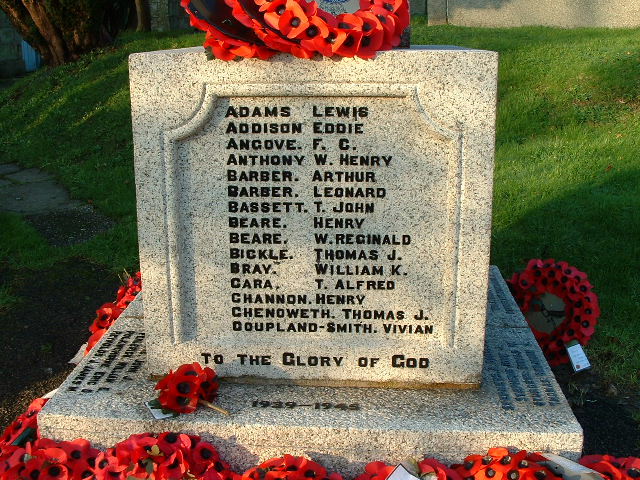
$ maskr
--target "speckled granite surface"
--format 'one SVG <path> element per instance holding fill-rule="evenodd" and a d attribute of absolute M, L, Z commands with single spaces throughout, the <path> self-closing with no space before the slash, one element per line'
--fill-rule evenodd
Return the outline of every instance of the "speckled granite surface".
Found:
<path fill-rule="evenodd" d="M 466 454 L 482 452 L 493 446 L 504 445 L 533 450 L 553 451 L 575 459 L 581 454 L 582 432 L 532 335 L 525 324 L 497 269 L 492 267 L 487 336 L 482 389 L 475 391 L 342 388 L 221 384 L 219 404 L 231 411 L 231 417 L 224 417 L 210 410 L 200 409 L 194 414 L 163 421 L 154 420 L 142 402 L 154 398 L 153 382 L 147 380 L 141 317 L 142 299 L 137 299 L 125 312 L 104 338 L 74 371 L 40 414 L 39 421 L 44 436 L 69 440 L 82 436 L 102 446 L 109 446 L 133 433 L 149 431 L 158 432 L 172 430 L 198 433 L 211 440 L 235 469 L 244 469 L 270 457 L 286 453 L 307 455 L 350 477 L 358 475 L 364 463 L 375 460 L 397 463 L 412 456 L 432 455 L 446 462 L 461 461 Z"/>
<path fill-rule="evenodd" d="M 490 235 L 497 73 L 497 53 L 452 47 L 416 47 L 379 53 L 375 60 L 322 58 L 308 61 L 281 54 L 269 61 L 245 60 L 238 62 L 208 61 L 200 48 L 141 53 L 130 56 L 130 69 L 141 269 L 145 280 L 145 327 L 150 370 L 160 374 L 176 364 L 203 360 L 203 353 L 222 355 L 225 362 L 216 366 L 222 375 L 325 385 L 434 386 L 477 387 L 481 380 Z M 255 295 L 286 294 L 285 300 L 272 304 Z M 409 358 L 429 366 L 422 368 L 404 367 Z M 372 359 L 377 362 L 373 369 L 361 364 Z"/>

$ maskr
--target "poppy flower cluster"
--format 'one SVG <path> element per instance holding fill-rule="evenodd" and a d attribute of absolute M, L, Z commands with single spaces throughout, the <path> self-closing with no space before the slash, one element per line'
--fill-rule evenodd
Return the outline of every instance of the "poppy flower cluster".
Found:
<path fill-rule="evenodd" d="M 240 480 L 240 476 L 231 471 L 228 464 L 221 460 L 215 447 L 198 436 L 179 433 L 166 432 L 158 435 L 148 433 L 133 435 L 113 447 L 103 451 L 93 448 L 87 440 L 79 439 L 69 442 L 58 442 L 48 439 L 41 438 L 22 447 L 6 447 L 1 450 L 0 459 L 0 479 L 5 480 L 23 479 L 28 480 L 73 480 L 77 479 L 116 480 L 124 480 L 129 478 L 146 479 L 162 479 L 201 478 L 207 480 Z"/>
<path fill-rule="evenodd" d="M 57 442 L 39 436 L 36 418 L 46 399 L 38 399 L 0 436 L 0 480 L 120 480 L 131 479 L 176 480 L 185 478 L 201 480 L 344 480 L 340 474 L 327 472 L 325 467 L 307 458 L 286 455 L 268 460 L 240 475 L 232 471 L 229 465 L 221 459 L 216 447 L 196 435 L 173 432 L 135 434 L 105 451 L 97 450 L 85 439 Z M 420 479 L 435 478 L 439 480 L 561 480 L 539 462 L 544 459 L 540 455 L 524 451 L 512 452 L 504 448 L 491 448 L 486 455 L 471 455 L 466 457 L 463 463 L 449 467 L 432 458 L 427 458 L 417 463 Z M 640 457 L 617 458 L 607 455 L 590 455 L 582 458 L 580 463 L 600 473 L 604 480 L 632 480 L 640 478 Z M 355 480 L 385 480 L 396 468 L 379 461 L 369 463 Z M 27 419 L 36 432 L 34 439 L 18 446 L 15 425 L 21 419 Z"/>
<path fill-rule="evenodd" d="M 438 480 L 464 480 L 454 469 L 448 467 L 435 459 L 426 457 L 417 464 L 418 471 L 420 478 L 434 478 Z M 365 467 L 365 472 L 358 476 L 355 480 L 384 480 L 393 472 L 396 467 L 392 465 L 388 465 L 383 462 L 378 461 L 369 463 Z"/>
<path fill-rule="evenodd" d="M 27 410 L 12 422 L 5 430 L 0 438 L 0 449 L 9 446 L 20 446 L 39 437 L 38 434 L 37 416 L 48 400 L 43 398 L 37 398 L 28 406 Z"/>
<path fill-rule="evenodd" d="M 137 272 L 136 274 L 128 278 L 126 284 L 121 286 L 117 292 L 115 302 L 109 302 L 102 305 L 96 312 L 96 317 L 89 329 L 92 335 L 89 339 L 85 353 L 86 356 L 90 351 L 101 338 L 120 315 L 135 298 L 142 288 L 141 273 Z"/>
<path fill-rule="evenodd" d="M 203 403 L 208 404 L 214 400 L 217 395 L 219 385 L 215 371 L 208 367 L 202 367 L 199 363 L 195 362 L 194 363 L 181 365 L 175 372 L 171 371 L 156 384 L 155 389 L 160 391 L 158 399 L 163 408 L 180 413 L 191 413 L 196 410 L 198 403 Z"/>
<path fill-rule="evenodd" d="M 365 467 L 365 471 L 354 480 L 384 480 L 394 471 L 395 467 L 380 461 L 376 461 L 368 463 Z"/>
<path fill-rule="evenodd" d="M 335 16 L 319 8 L 317 2 L 304 0 L 203 0 L 196 2 L 192 0 L 181 0 L 181 5 L 189 15 L 192 26 L 206 32 L 205 48 L 213 57 L 227 61 L 241 58 L 259 58 L 265 60 L 280 52 L 289 53 L 297 57 L 309 59 L 318 54 L 328 57 L 337 56 L 348 57 L 373 58 L 377 51 L 388 50 L 400 44 L 402 35 L 410 21 L 408 0 L 360 0 L 360 9 L 353 13 L 345 13 Z"/>
<path fill-rule="evenodd" d="M 91 446 L 87 440 L 79 439 L 69 442 L 57 442 L 41 437 L 32 443 L 28 443 L 23 447 L 14 446 L 2 449 L 0 456 L 0 476 L 3 480 L 26 479 L 51 480 L 63 480 L 95 477 L 95 463 L 101 452 Z"/>
<path fill-rule="evenodd" d="M 507 448 L 498 447 L 489 449 L 487 455 L 471 455 L 466 457 L 463 463 L 451 466 L 464 480 L 562 480 L 546 467 L 538 463 L 543 457 L 523 450 L 515 453 L 510 452 Z"/>
<path fill-rule="evenodd" d="M 588 455 L 580 458 L 580 464 L 599 472 L 605 479 L 612 480 L 631 480 L 640 479 L 640 458 L 634 457 L 617 458 L 609 455 Z"/>
<path fill-rule="evenodd" d="M 281 457 L 273 458 L 261 464 L 246 471 L 242 476 L 242 480 L 343 480 L 342 475 L 335 473 L 328 473 L 326 469 L 321 465 L 304 457 L 299 457 L 288 455 Z"/>
<path fill-rule="evenodd" d="M 595 327 L 600 314 L 598 299 L 585 273 L 563 261 L 532 259 L 528 263 L 524 271 L 515 273 L 508 281 L 511 290 L 522 312 L 526 313 L 540 307 L 538 300 L 544 293 L 550 293 L 560 298 L 565 303 L 565 314 L 563 322 L 549 333 L 538 330 L 530 324 L 532 330 L 546 357 L 551 365 L 559 365 L 568 361 L 565 345 L 574 340 L 578 341 L 581 345 L 586 345 L 595 331 Z"/>
<path fill-rule="evenodd" d="M 209 480 L 239 480 L 239 476 L 230 470 L 229 464 L 221 460 L 215 447 L 198 436 L 171 432 L 166 432 L 156 435 L 148 433 L 132 435 L 127 439 L 102 453 L 96 458 L 95 469 L 97 478 L 125 479 L 133 477 L 140 479 L 161 479 L 202 478 Z"/>

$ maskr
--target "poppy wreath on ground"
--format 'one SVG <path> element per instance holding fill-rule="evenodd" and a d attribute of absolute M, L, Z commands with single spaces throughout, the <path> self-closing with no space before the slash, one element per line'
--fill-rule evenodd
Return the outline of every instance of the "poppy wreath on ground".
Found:
<path fill-rule="evenodd" d="M 48 400 L 43 398 L 36 398 L 29 406 L 26 411 L 12 422 L 5 430 L 0 438 L 0 448 L 7 446 L 20 446 L 29 441 L 35 440 L 39 435 L 37 421 L 37 416 Z"/>
<path fill-rule="evenodd" d="M 104 451 L 96 449 L 85 439 L 58 442 L 40 437 L 37 424 L 38 413 L 47 400 L 38 398 L 0 437 L 0 480 L 79 480 L 83 479 L 110 480 L 140 479 L 173 480 L 184 478 L 201 480 L 343 480 L 339 473 L 328 473 L 325 467 L 307 458 L 288 455 L 268 460 L 240 475 L 232 471 L 229 465 L 221 458 L 215 446 L 195 435 L 175 432 L 133 434 L 127 439 Z M 468 455 L 462 464 L 449 467 L 431 458 L 426 458 L 417 464 L 418 475 L 425 480 L 435 477 L 440 480 L 561 480 L 549 470 L 538 463 L 545 459 L 539 455 L 522 451 L 515 453 L 503 448 L 491 448 L 486 455 Z M 604 480 L 631 480 L 640 478 L 640 459 L 635 457 L 617 458 L 607 455 L 591 455 L 581 458 L 580 463 L 600 473 Z M 379 461 L 367 464 L 363 472 L 355 480 L 386 480 L 395 467 Z M 29 425 L 37 432 L 34 438 L 21 445 L 11 444 L 20 428 L 16 429 L 17 421 L 29 418 Z"/>
<path fill-rule="evenodd" d="M 344 480 L 340 474 L 334 473 L 329 474 L 323 466 L 315 462 L 304 457 L 298 457 L 290 455 L 285 455 L 282 457 L 273 458 L 261 464 L 246 471 L 242 476 L 242 480 Z"/>
<path fill-rule="evenodd" d="M 104 451 L 93 448 L 87 440 L 79 439 L 69 442 L 57 442 L 44 438 L 39 439 L 22 447 L 0 447 L 0 479 L 5 480 L 21 479 L 30 480 L 36 479 L 43 480 L 91 479 L 104 480 L 147 479 L 160 479 L 201 478 L 207 480 L 240 480 L 240 476 L 230 470 L 229 465 L 222 461 L 215 447 L 198 436 L 169 432 L 156 435 L 148 433 L 132 435 L 127 439 Z"/>
<path fill-rule="evenodd" d="M 394 471 L 395 467 L 380 461 L 376 461 L 368 463 L 365 467 L 365 471 L 354 480 L 384 480 Z"/>
<path fill-rule="evenodd" d="M 629 480 L 640 479 L 640 458 L 634 457 L 618 458 L 608 455 L 589 455 L 581 458 L 579 463 L 598 472 L 607 480 Z"/>
<path fill-rule="evenodd" d="M 114 322 L 135 298 L 142 288 L 141 273 L 137 273 L 128 277 L 125 284 L 118 288 L 115 302 L 109 302 L 102 305 L 96 312 L 97 315 L 89 329 L 91 333 L 84 355 L 87 355 L 95 345 L 104 335 Z"/>
<path fill-rule="evenodd" d="M 156 384 L 155 389 L 160 391 L 158 401 L 163 408 L 179 413 L 194 413 L 199 403 L 228 415 L 227 411 L 212 404 L 217 396 L 219 385 L 217 375 L 214 370 L 208 367 L 203 367 L 197 362 L 181 365 L 175 372 L 171 371 Z"/>
<path fill-rule="evenodd" d="M 575 340 L 582 345 L 586 345 L 594 332 L 600 312 L 597 297 L 585 273 L 563 261 L 531 259 L 524 271 L 516 273 L 507 281 L 513 295 L 525 317 L 546 357 L 551 365 L 559 365 L 568 361 L 565 345 Z"/>
<path fill-rule="evenodd" d="M 377 51 L 388 50 L 400 44 L 402 34 L 409 25 L 410 19 L 408 0 L 360 0 L 360 9 L 353 13 L 343 13 L 335 16 L 319 8 L 315 1 L 299 0 L 181 0 L 181 5 L 189 15 L 192 26 L 206 32 L 204 47 L 212 57 L 228 61 L 240 58 L 259 58 L 265 60 L 280 52 L 289 53 L 297 57 L 309 59 L 318 54 L 329 57 L 333 56 L 373 58 Z"/>
<path fill-rule="evenodd" d="M 444 480 L 463 480 L 461 476 L 454 470 L 448 467 L 435 459 L 427 457 L 415 464 L 417 471 L 419 477 L 423 479 Z M 365 466 L 365 471 L 354 480 L 384 480 L 389 477 L 396 467 L 394 466 L 385 464 L 384 462 L 377 461 L 371 462 Z"/>
<path fill-rule="evenodd" d="M 505 448 L 491 448 L 486 455 L 471 455 L 465 458 L 464 464 L 451 466 L 464 480 L 562 480 L 551 471 L 535 461 L 541 457 L 523 450 L 513 454 Z"/>
<path fill-rule="evenodd" d="M 72 479 L 123 480 L 132 478 L 162 480 L 185 478 L 208 480 L 343 480 L 339 473 L 328 474 L 323 466 L 306 458 L 287 455 L 269 460 L 241 475 L 234 472 L 220 457 L 214 446 L 195 435 L 171 432 L 135 434 L 103 452 L 95 448 L 86 439 L 78 439 L 68 442 L 57 442 L 41 437 L 38 427 L 38 414 L 48 400 L 40 397 L 32 402 L 26 411 L 7 427 L 0 437 L 0 480 L 63 480 Z M 504 448 L 493 448 L 485 455 L 469 455 L 462 464 L 448 467 L 433 459 L 426 458 L 417 464 L 422 478 L 436 476 L 438 480 L 552 480 L 560 480 L 552 472 L 538 463 L 543 457 L 523 451 L 512 453 Z M 630 480 L 640 478 L 640 457 L 617 458 L 607 455 L 589 455 L 581 458 L 580 463 L 600 473 L 604 480 Z M 355 480 L 385 480 L 396 468 L 379 461 L 367 464 L 363 473 Z M 133 299 L 125 292 L 141 291 L 140 277 L 137 273 L 118 294 L 117 304 Z M 204 389 L 206 398 L 213 399 L 218 388 L 216 376 Z M 183 376 L 194 377 L 186 368 Z M 198 369 L 192 364 L 184 367 L 191 367 L 198 374 Z"/>

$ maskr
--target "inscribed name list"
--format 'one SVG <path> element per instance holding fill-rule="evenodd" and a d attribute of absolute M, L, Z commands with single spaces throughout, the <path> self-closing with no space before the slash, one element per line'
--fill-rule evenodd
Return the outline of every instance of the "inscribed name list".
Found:
<path fill-rule="evenodd" d="M 197 134 L 175 143 L 176 172 L 175 191 L 189 211 L 182 214 L 176 232 L 189 260 L 182 262 L 183 276 L 194 280 L 180 286 L 181 295 L 194 306 L 192 314 L 183 316 L 173 327 L 178 341 L 196 344 L 188 360 L 214 364 L 221 375 L 311 379 L 360 380 L 365 368 L 367 382 L 421 382 L 433 368 L 431 353 L 451 345 L 453 335 L 456 208 L 459 173 L 455 142 L 435 132 L 425 132 L 425 123 L 411 98 L 323 97 L 217 98 L 211 117 Z"/>

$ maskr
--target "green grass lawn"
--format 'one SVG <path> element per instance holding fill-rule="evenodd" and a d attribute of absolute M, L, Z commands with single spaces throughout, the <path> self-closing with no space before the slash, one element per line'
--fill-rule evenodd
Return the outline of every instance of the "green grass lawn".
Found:
<path fill-rule="evenodd" d="M 562 259 L 587 272 L 600 298 L 602 314 L 597 332 L 588 350 L 594 365 L 611 381 L 640 386 L 640 217 L 640 29 L 620 30 L 594 29 L 563 30 L 546 28 L 486 29 L 454 27 L 427 27 L 423 17 L 413 21 L 412 44 L 451 44 L 500 51 L 500 73 L 492 260 L 507 277 L 536 257 Z M 51 171 L 70 190 L 73 197 L 89 201 L 118 222 L 115 228 L 80 246 L 52 249 L 19 216 L 0 214 L 0 253 L 12 269 L 39 269 L 78 255 L 118 270 L 136 268 L 137 260 L 133 167 L 127 67 L 127 57 L 131 52 L 200 45 L 202 34 L 124 34 L 115 47 L 85 57 L 79 62 L 56 69 L 42 69 L 0 93 L 0 159 Z M 0 288 L 0 307 L 13 301 L 10 287 Z"/>

